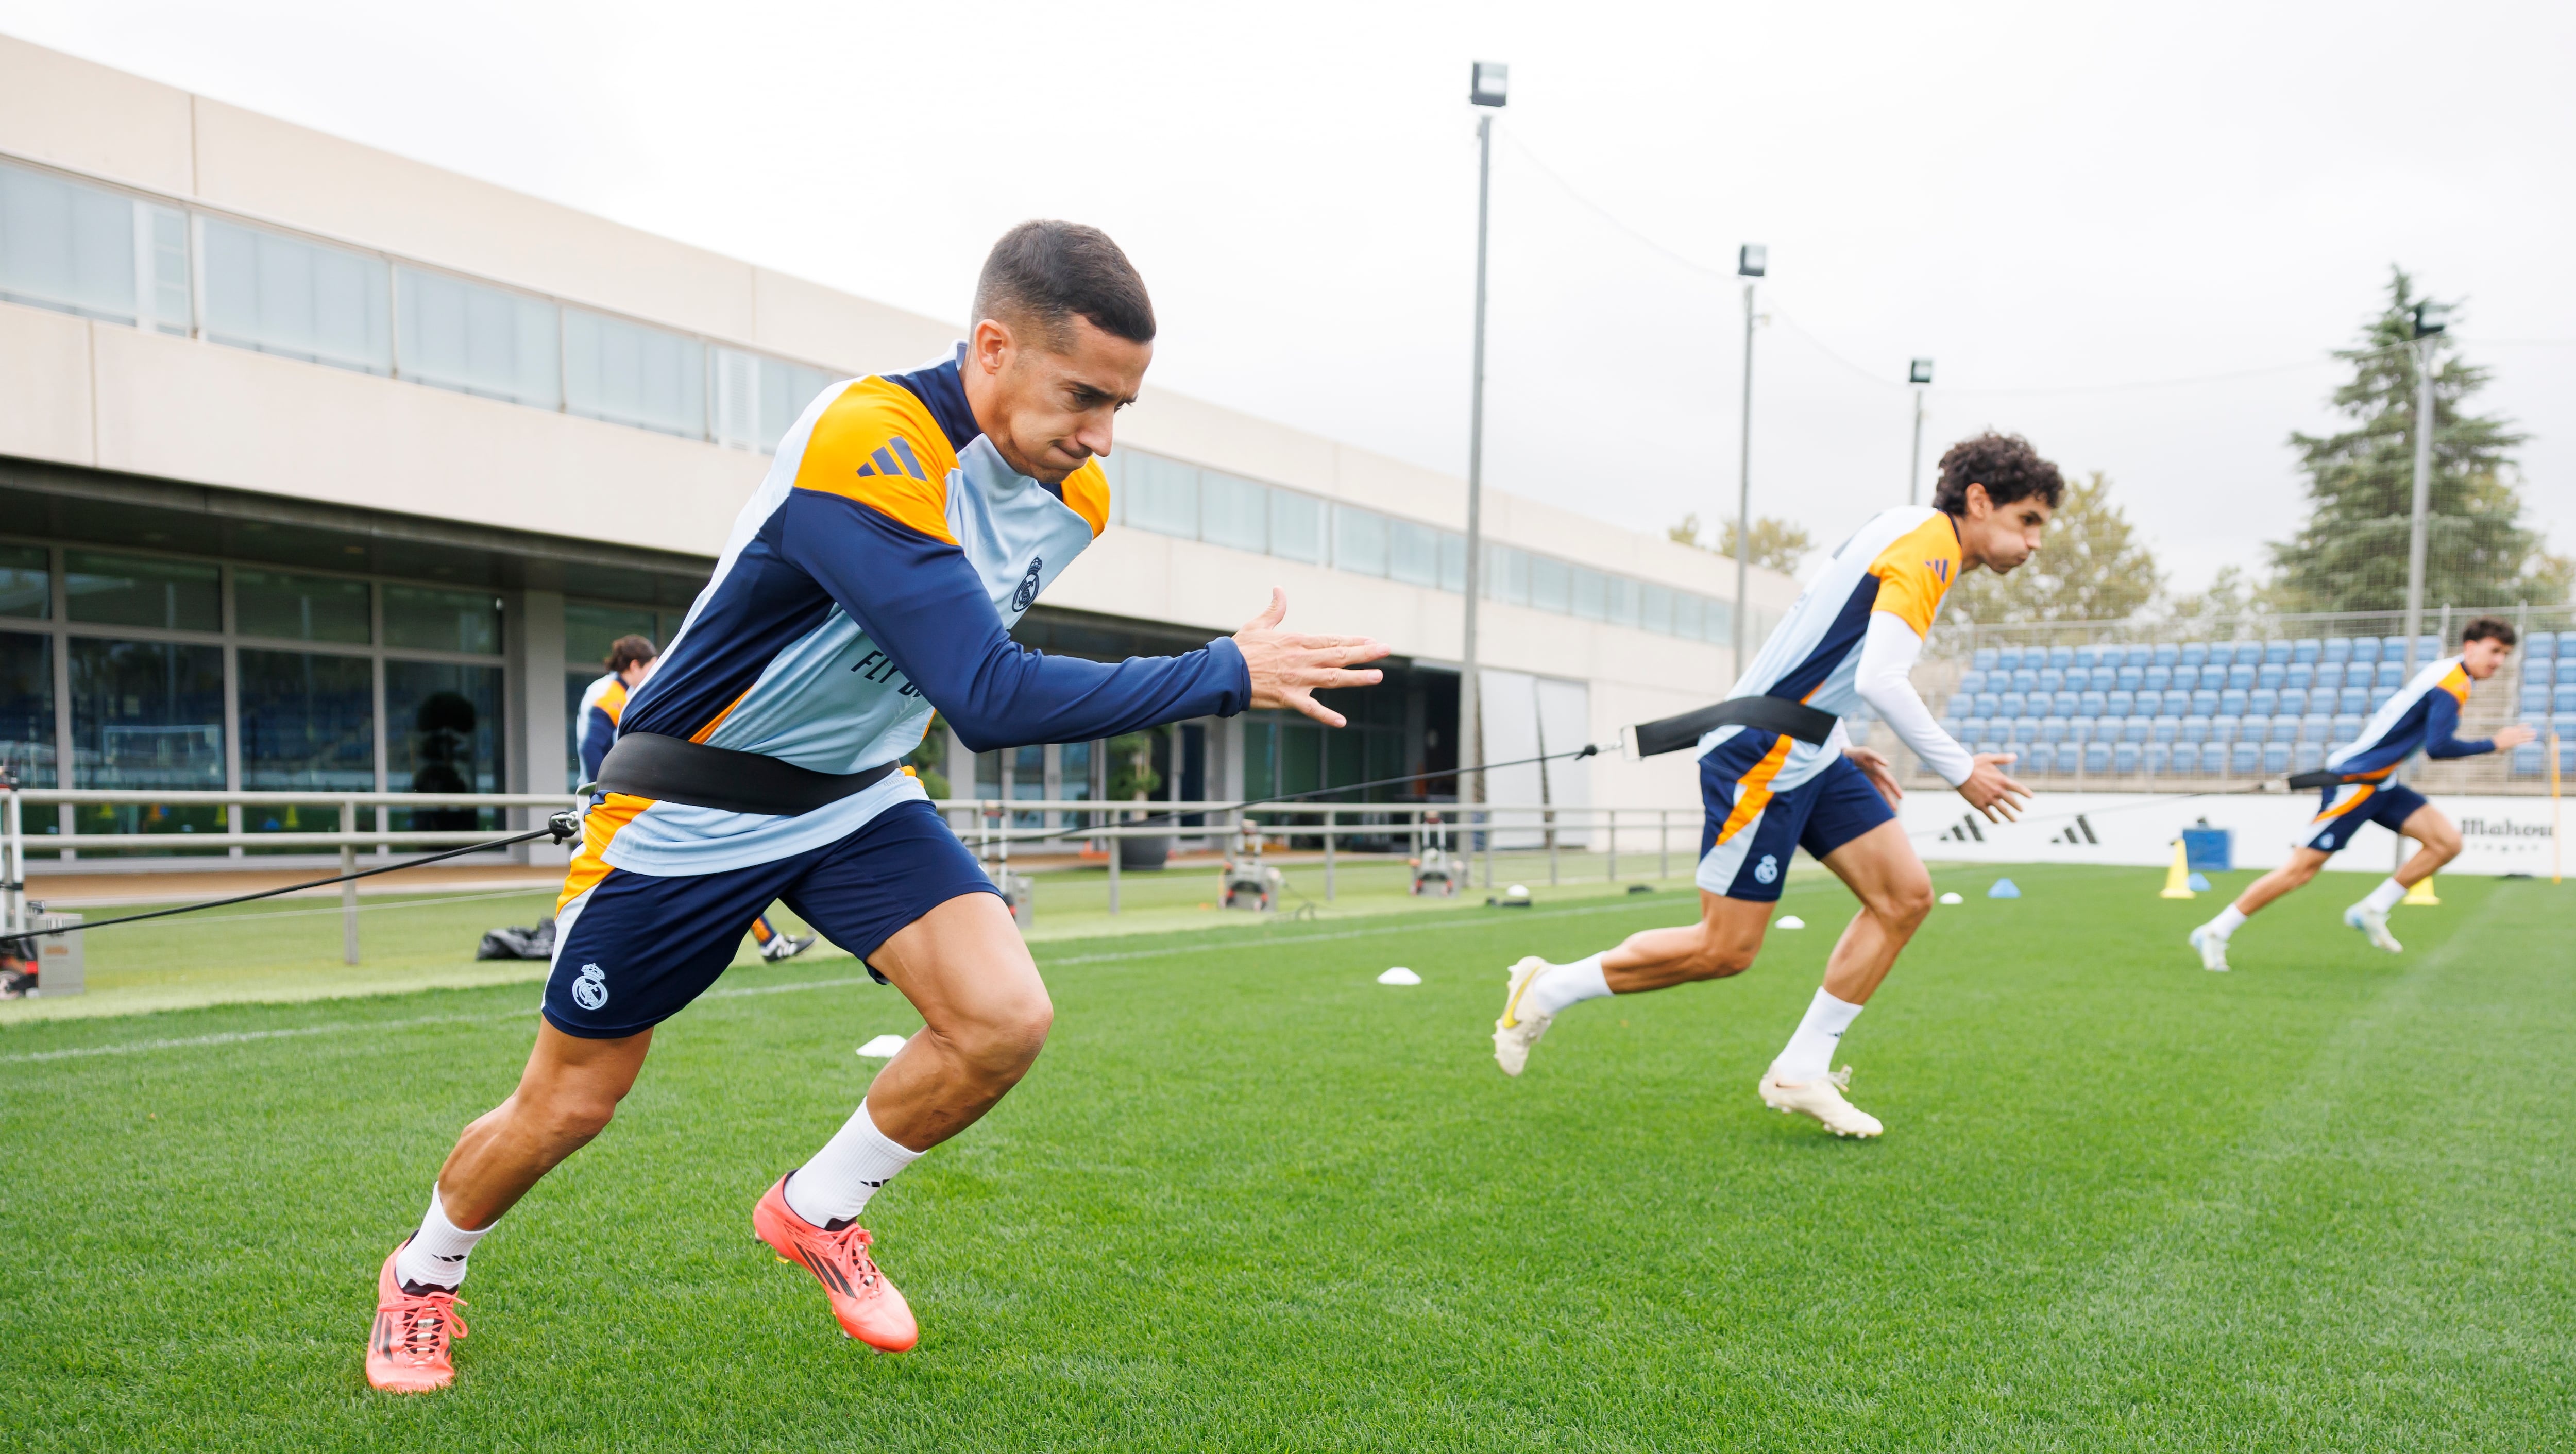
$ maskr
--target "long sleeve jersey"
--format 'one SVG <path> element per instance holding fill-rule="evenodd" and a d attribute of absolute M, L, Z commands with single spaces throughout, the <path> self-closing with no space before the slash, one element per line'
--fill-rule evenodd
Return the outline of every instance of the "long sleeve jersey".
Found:
<path fill-rule="evenodd" d="M 2421 670 L 2371 716 L 2356 741 L 2329 755 L 2324 766 L 2350 782 L 2382 781 L 2418 749 L 2439 760 L 2484 754 L 2495 750 L 2491 739 L 2462 740 L 2455 733 L 2474 682 L 2457 655 L 2432 662 Z"/>
<path fill-rule="evenodd" d="M 841 775 L 896 761 L 924 740 L 935 706 L 970 749 L 1103 738 L 1178 719 L 1240 713 L 1251 697 L 1247 664 L 1228 638 L 1183 655 L 1102 663 L 1044 654 L 1015 644 L 1007 631 L 1105 526 L 1109 490 L 1096 460 L 1054 486 L 1017 474 L 975 424 L 960 375 L 964 347 L 911 373 L 846 381 L 825 389 L 783 439 L 764 483 L 742 510 L 716 570 L 648 679 L 627 701 L 618 730 L 671 735 Z M 910 775 L 895 774 L 865 791 L 794 818 L 754 815 L 613 795 L 589 815 L 584 854 L 607 866 L 665 875 L 727 871 L 814 849 L 842 838 L 892 803 L 922 793 Z"/>

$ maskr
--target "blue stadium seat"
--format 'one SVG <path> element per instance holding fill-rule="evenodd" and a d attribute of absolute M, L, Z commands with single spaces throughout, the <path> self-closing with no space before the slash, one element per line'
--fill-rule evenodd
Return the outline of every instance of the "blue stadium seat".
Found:
<path fill-rule="evenodd" d="M 2513 749 L 2511 757 L 2511 773 L 2515 776 L 2544 776 L 2546 772 L 2544 748 L 2539 742 L 2523 744 Z"/>
<path fill-rule="evenodd" d="M 2017 745 L 2016 751 L 2020 754 L 2013 770 L 2019 773 L 2031 775 L 2044 775 L 2054 771 L 2056 752 L 2055 746 L 2044 743 Z"/>
<path fill-rule="evenodd" d="M 2022 650 L 2017 647 L 2008 646 L 1999 648 L 1995 668 L 2008 672 L 2018 670 L 2022 665 Z"/>
<path fill-rule="evenodd" d="M 2314 679 L 2310 685 L 2314 688 L 2328 690 L 2338 689 L 2344 684 L 2346 672 L 2342 663 L 2329 662 L 2318 665 Z"/>
<path fill-rule="evenodd" d="M 2547 632 L 2533 632 L 2521 645 L 2526 660 L 2550 659 L 2556 655 L 2554 635 Z"/>
<path fill-rule="evenodd" d="M 2256 684 L 2256 670 L 2251 664 L 2239 663 L 2229 667 L 2224 683 L 2224 689 L 2243 691 L 2251 690 Z"/>
<path fill-rule="evenodd" d="M 2357 712 L 2338 712 L 2333 720 L 2329 736 L 2330 742 L 2347 743 L 2357 740 L 2365 722 L 2364 715 Z"/>
<path fill-rule="evenodd" d="M 2099 719 L 2078 717 L 2070 720 L 2066 742 L 2078 744 L 2088 742 L 2100 735 L 2105 724 Z"/>
<path fill-rule="evenodd" d="M 2294 716 L 2305 715 L 2309 709 L 2310 693 L 2305 687 L 2292 686 L 2282 689 L 2279 695 L 2277 711 Z"/>
<path fill-rule="evenodd" d="M 2563 741 L 2576 741 L 2576 714 L 2563 713 L 2555 715 L 2554 728 Z"/>
<path fill-rule="evenodd" d="M 2560 659 L 2554 664 L 2553 679 L 2558 685 L 2576 684 L 2576 658 Z"/>
<path fill-rule="evenodd" d="M 2554 714 L 2562 715 L 2576 713 L 2576 685 L 2560 685 L 2554 689 L 2552 700 L 2552 709 Z"/>
<path fill-rule="evenodd" d="M 2331 730 L 2331 719 L 2324 713 L 2310 713 L 2300 718 L 2300 739 L 2308 742 L 2323 743 L 2329 740 Z"/>
<path fill-rule="evenodd" d="M 2327 747 L 2322 741 L 2303 741 L 2294 748 L 2292 756 L 2292 772 L 2314 771 L 2321 768 Z"/>
<path fill-rule="evenodd" d="M 2239 641 L 2234 644 L 2232 664 L 2250 666 L 2259 665 L 2264 659 L 2265 643 L 2258 641 Z"/>
<path fill-rule="evenodd" d="M 2266 742 L 2284 744 L 2294 743 L 2301 739 L 2303 732 L 2303 718 L 2277 715 L 2270 719 Z"/>
<path fill-rule="evenodd" d="M 2115 674 L 2114 689 L 2135 692 L 2147 688 L 2146 673 L 2142 667 L 2123 666 Z"/>
<path fill-rule="evenodd" d="M 2001 694 L 1994 691 L 1980 691 L 1974 695 L 1972 711 L 1973 715 L 1980 717 L 1993 717 L 2001 712 Z"/>
<path fill-rule="evenodd" d="M 2156 742 L 2145 745 L 2143 752 L 2142 770 L 2149 776 L 2163 776 L 2171 771 L 2172 747 L 2167 743 Z"/>
<path fill-rule="evenodd" d="M 1992 670 L 1998 665 L 1999 652 L 1997 648 L 1988 647 L 1975 650 L 1972 659 L 1972 665 L 1981 670 Z"/>
<path fill-rule="evenodd" d="M 2191 692 L 2189 699 L 2189 715 L 2212 716 L 2218 712 L 2222 693 L 2213 689 L 2203 688 Z"/>
<path fill-rule="evenodd" d="M 2369 690 L 2359 686 L 2345 686 L 2336 692 L 2334 710 L 2339 714 L 2349 714 L 2357 717 L 2367 711 Z"/>
<path fill-rule="evenodd" d="M 2068 718 L 2059 716 L 2051 716 L 2040 719 L 2040 740 L 2050 744 L 2063 743 L 2067 738 L 2070 723 Z"/>
<path fill-rule="evenodd" d="M 2068 689 L 2066 674 L 2062 669 L 2052 667 L 2041 669 L 2034 673 L 2036 690 L 2052 693 Z"/>
<path fill-rule="evenodd" d="M 2164 703 L 2165 693 L 2154 688 L 2136 693 L 2134 698 L 2133 713 L 2146 715 L 2151 717 L 2159 715 L 2164 711 Z"/>
<path fill-rule="evenodd" d="M 2262 643 L 2262 653 L 2257 664 L 2287 666 L 2292 659 L 2293 648 L 2291 642 L 2285 639 L 2273 639 Z"/>
<path fill-rule="evenodd" d="M 2211 718 L 2207 741 L 2224 745 L 2235 743 L 2242 734 L 2242 719 L 2240 715 L 2222 714 Z"/>
<path fill-rule="evenodd" d="M 1982 716 L 1964 719 L 1952 734 L 1956 740 L 1964 744 L 1982 740 L 1988 735 L 1988 719 Z"/>
<path fill-rule="evenodd" d="M 2123 719 L 2118 741 L 2134 744 L 2143 744 L 2153 738 L 2153 719 L 2144 715 L 2132 714 Z"/>
<path fill-rule="evenodd" d="M 2021 691 L 2013 690 L 2000 693 L 1997 710 L 1994 714 L 2013 719 L 2030 713 L 2029 697 Z"/>
<path fill-rule="evenodd" d="M 2321 664 L 2341 664 L 2352 660 L 2354 644 L 2350 637 L 2331 637 L 2324 640 L 2322 653 L 2320 658 Z"/>
<path fill-rule="evenodd" d="M 2276 690 L 2288 684 L 2290 667 L 2283 663 L 2266 663 L 2256 668 L 2254 685 L 2258 687 L 2268 687 Z"/>
<path fill-rule="evenodd" d="M 2212 731 L 2212 718 L 2206 714 L 2194 714 L 2181 717 L 2178 740 L 2183 743 L 2200 744 L 2208 741 Z"/>
<path fill-rule="evenodd" d="M 2228 769 L 2231 775 L 2245 777 L 2258 776 L 2263 770 L 2265 747 L 2261 744 L 2246 742 L 2238 742 L 2229 750 Z"/>
<path fill-rule="evenodd" d="M 2219 693 L 2218 716 L 2241 716 L 2247 711 L 2250 694 L 2247 690 L 2232 687 Z"/>
<path fill-rule="evenodd" d="M 2090 669 L 2102 664 L 2102 649 L 2098 645 L 2078 645 L 2073 652 L 2073 664 L 2078 667 Z"/>
<path fill-rule="evenodd" d="M 2096 742 L 2085 745 L 2081 768 L 2085 773 L 2094 775 L 2107 774 L 2110 770 L 2113 759 L 2112 744 L 2105 742 Z"/>
<path fill-rule="evenodd" d="M 2262 771 L 2265 775 L 2276 776 L 2286 774 L 2289 770 L 2292 752 L 2291 744 L 2280 742 L 2272 742 L 2262 745 Z"/>
<path fill-rule="evenodd" d="M 2061 669 L 2074 665 L 2074 649 L 2070 646 L 2060 645 L 2047 648 L 2046 665 Z"/>
<path fill-rule="evenodd" d="M 2027 694 L 2041 690 L 2040 675 L 2036 669 L 2024 667 L 2015 669 L 2011 674 L 2009 689 Z"/>
<path fill-rule="evenodd" d="M 2188 741 L 2182 741 L 2170 745 L 2170 772 L 2180 776 L 2194 776 L 2198 774 L 2202 746 Z"/>
<path fill-rule="evenodd" d="M 2291 659 L 2294 664 L 2313 664 L 2321 659 L 2324 643 L 2319 638 L 2299 638 L 2293 642 L 2293 651 Z"/>
<path fill-rule="evenodd" d="M 2183 718 L 2176 714 L 2165 714 L 2152 719 L 2153 741 L 2170 744 L 2181 737 Z"/>
<path fill-rule="evenodd" d="M 2377 667 L 2372 684 L 2373 688 L 2383 694 L 2403 686 L 2408 676 L 2402 659 L 2394 660 L 2383 659 Z"/>
<path fill-rule="evenodd" d="M 2098 715 L 2098 710 L 2087 710 L 2086 702 L 2093 694 L 2061 690 L 2054 693 L 2050 700 L 2050 710 L 2059 716 Z M 2039 700 L 2035 695 L 2033 700 L 2035 709 Z"/>
<path fill-rule="evenodd" d="M 2246 715 L 2268 717 L 2280 711 L 2280 694 L 2275 688 L 2258 687 L 2246 694 Z"/>
<path fill-rule="evenodd" d="M 2417 658 L 2420 664 L 2436 659 L 2446 654 L 2441 636 L 2436 634 L 2418 636 Z"/>
<path fill-rule="evenodd" d="M 2112 717 L 2125 717 L 2137 710 L 2137 693 L 2125 690 L 2114 690 L 2106 694 L 2087 694 L 2104 696 L 2102 715 Z"/>
<path fill-rule="evenodd" d="M 2152 649 L 2152 664 L 2167 667 L 2171 667 L 2180 663 L 2182 647 L 2179 643 L 2156 643 Z"/>
<path fill-rule="evenodd" d="M 2576 654 L 2576 630 L 2563 630 L 2557 633 L 2556 644 L 2556 655 L 2560 658 L 2565 658 Z"/>
<path fill-rule="evenodd" d="M 2143 669 L 2141 686 L 2144 689 L 2162 691 L 2172 688 L 2175 684 L 2174 680 L 2175 670 L 2169 665 L 2153 665 Z"/>
<path fill-rule="evenodd" d="M 2304 689 L 2312 687 L 2315 683 L 2316 667 L 2309 663 L 2293 663 L 2287 670 L 2287 674 L 2283 686 Z"/>
<path fill-rule="evenodd" d="M 2025 714 L 2014 717 L 2012 724 L 2012 739 L 2017 745 L 2038 742 L 2040 735 L 2040 718 L 2034 715 Z"/>
<path fill-rule="evenodd" d="M 2357 637 L 2352 640 L 2348 659 L 2351 663 L 2360 664 L 2376 663 L 2380 658 L 2380 640 L 2375 637 Z"/>
<path fill-rule="evenodd" d="M 1973 693 L 1984 686 L 1986 674 L 1981 670 L 1972 668 L 1962 672 L 1957 689 L 1962 692 Z"/>
<path fill-rule="evenodd" d="M 2200 668 L 2186 665 L 2178 665 L 2170 668 L 2167 689 L 2188 692 L 2197 688 L 2199 683 Z"/>
<path fill-rule="evenodd" d="M 2197 667 L 2208 662 L 2211 646 L 2206 642 L 2192 641 L 2180 644 L 2176 664 Z"/>

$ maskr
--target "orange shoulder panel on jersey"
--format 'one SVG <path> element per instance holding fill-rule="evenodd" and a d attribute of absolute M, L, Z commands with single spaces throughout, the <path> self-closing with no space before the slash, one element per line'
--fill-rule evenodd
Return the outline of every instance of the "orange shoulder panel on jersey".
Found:
<path fill-rule="evenodd" d="M 603 692 L 595 705 L 605 712 L 614 726 L 620 724 L 623 710 L 629 695 L 627 688 L 623 681 L 613 681 Z"/>
<path fill-rule="evenodd" d="M 2472 682 L 2463 665 L 2455 664 L 2437 686 L 2448 693 L 2464 708 L 2471 693 Z"/>
<path fill-rule="evenodd" d="M 957 544 L 945 518 L 946 480 L 958 461 L 933 416 L 920 399 L 900 385 L 873 375 L 848 385 L 815 422 L 798 467 L 794 487 L 836 494 L 853 499 L 917 531 L 953 545 Z"/>
<path fill-rule="evenodd" d="M 1868 573 L 1879 578 L 1880 584 L 1873 610 L 1898 615 L 1919 635 L 1928 635 L 1938 606 L 1961 568 L 1961 553 L 1956 531 L 1946 515 L 1937 514 L 1890 544 L 1870 565 Z"/>
<path fill-rule="evenodd" d="M 1063 501 L 1089 524 L 1093 536 L 1096 540 L 1105 529 L 1110 501 L 1109 487 L 1098 458 L 1087 461 L 1063 481 L 1060 488 Z"/>

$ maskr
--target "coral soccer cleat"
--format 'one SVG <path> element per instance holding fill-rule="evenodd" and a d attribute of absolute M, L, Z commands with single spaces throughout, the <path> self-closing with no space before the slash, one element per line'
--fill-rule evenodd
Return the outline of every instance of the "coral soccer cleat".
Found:
<path fill-rule="evenodd" d="M 783 1193 L 787 1178 L 782 1176 L 757 1203 L 753 1216 L 754 1231 L 784 1259 L 804 1265 L 824 1287 L 834 1315 L 847 1335 L 883 1352 L 902 1352 L 916 1345 L 918 1325 L 902 1294 L 891 1286 L 870 1256 L 871 1234 L 854 1223 L 836 1231 L 818 1227 L 799 1217 L 786 1203 Z"/>
<path fill-rule="evenodd" d="M 400 1394 L 443 1390 L 455 1381 L 451 1343 L 468 1331 L 457 1310 L 460 1302 L 452 1291 L 433 1290 L 417 1296 L 404 1291 L 393 1268 L 400 1246 L 386 1258 L 380 1271 L 379 1300 L 365 1362 L 366 1379 L 376 1389 Z"/>
<path fill-rule="evenodd" d="M 1543 959 L 1532 955 L 1517 962 L 1509 972 L 1505 1010 L 1495 1023 L 1493 1039 L 1497 1063 L 1506 1075 L 1516 1077 L 1523 1072 L 1531 1049 L 1546 1032 L 1554 1016 L 1521 1014 L 1522 1001 L 1537 978 L 1553 966 Z"/>
<path fill-rule="evenodd" d="M 1850 1105 L 1841 1092 L 1849 1086 L 1852 1068 L 1846 1066 L 1830 1074 L 1799 1082 L 1785 1081 L 1778 1073 L 1776 1062 L 1759 1083 L 1759 1092 L 1765 1104 L 1784 1113 L 1802 1113 L 1815 1118 L 1839 1137 L 1871 1138 L 1882 1134 L 1882 1122 Z"/>

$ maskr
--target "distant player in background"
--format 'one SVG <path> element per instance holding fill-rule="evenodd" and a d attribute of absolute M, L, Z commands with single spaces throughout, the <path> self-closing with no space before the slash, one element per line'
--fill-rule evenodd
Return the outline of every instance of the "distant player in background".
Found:
<path fill-rule="evenodd" d="M 2498 618 L 2481 616 L 2464 627 L 2460 653 L 2428 664 L 2371 718 L 2356 741 L 2329 755 L 2324 767 L 2342 780 L 2324 789 L 2320 810 L 2287 863 L 2260 878 L 2215 919 L 2194 930 L 2188 938 L 2208 971 L 2227 971 L 2226 948 L 2232 933 L 2262 907 L 2309 882 L 2365 825 L 2375 822 L 2418 843 L 2418 850 L 2386 880 L 2345 911 L 2344 922 L 2390 953 L 2403 948 L 2388 931 L 2386 916 L 2408 890 L 2456 857 L 2462 846 L 2458 828 L 2417 791 L 2388 780 L 2419 749 L 2432 759 L 2445 760 L 2506 750 L 2536 738 L 2533 729 L 2516 723 L 2487 740 L 2461 740 L 2455 733 L 2474 682 L 2491 679 L 2518 641 L 2514 627 Z"/>
<path fill-rule="evenodd" d="M 1838 1135 L 1876 1137 L 1883 1125 L 1844 1099 L 1850 1068 L 1830 1068 L 1836 1046 L 1934 903 L 1929 876 L 1890 807 L 1901 794 L 1881 755 L 1852 745 L 1839 719 L 1866 702 L 1927 764 L 1988 818 L 2011 818 L 2028 791 L 2001 771 L 2009 754 L 1972 755 L 1941 730 L 1909 679 L 1946 589 L 1968 568 L 2010 572 L 2030 558 L 2064 489 L 2059 471 L 2019 438 L 1989 434 L 1956 445 L 1943 456 L 1933 506 L 1885 510 L 1840 547 L 1735 684 L 1728 701 L 1767 697 L 1815 709 L 1836 719 L 1816 742 L 1744 725 L 1720 726 L 1701 739 L 1699 761 L 1707 820 L 1698 870 L 1704 918 L 1695 925 L 1640 932 L 1617 947 L 1565 965 L 1527 957 L 1514 966 L 1493 1040 L 1500 1068 L 1515 1077 L 1555 1016 L 1579 1001 L 1734 975 L 1750 967 L 1761 945 L 1792 854 L 1801 847 L 1848 884 L 1862 905 L 1831 953 L 1822 985 L 1793 1036 L 1757 1084 L 1766 1106 L 1812 1116 Z"/>
<path fill-rule="evenodd" d="M 617 638 L 605 660 L 606 673 L 586 687 L 578 713 L 581 726 L 579 749 L 585 783 L 596 780 L 614 740 L 628 697 L 649 676 L 659 654 L 654 642 L 638 634 Z M 754 919 L 750 932 L 764 961 L 779 962 L 792 958 L 818 941 L 816 935 L 792 936 L 780 932 L 763 913 Z"/>

